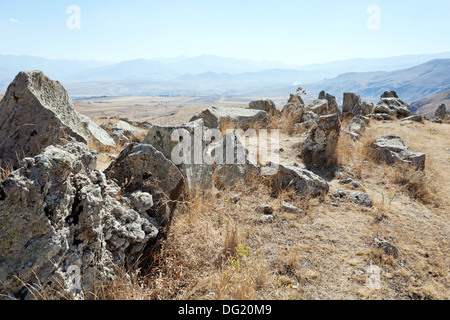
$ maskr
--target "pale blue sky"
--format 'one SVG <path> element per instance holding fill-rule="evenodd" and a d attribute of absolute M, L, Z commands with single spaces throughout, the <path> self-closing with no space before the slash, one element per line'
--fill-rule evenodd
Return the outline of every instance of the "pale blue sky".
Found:
<path fill-rule="evenodd" d="M 114 61 L 142 58 L 193 56 L 207 54 L 256 60 L 272 60 L 301 65 L 353 58 L 369 58 L 386 57 L 409 54 L 436 53 L 450 51 L 450 25 L 448 17 L 450 10 L 450 1 L 442 0 L 415 1 L 411 0 L 318 0 L 314 1 L 290 0 L 168 0 L 161 1 L 137 0 L 120 1 L 85 0 L 16 0 L 0 2 L 0 29 L 2 41 L 0 54 L 32 55 L 55 59 L 63 58 L 85 60 L 90 59 Z M 65 24 L 69 16 L 66 11 L 69 5 L 77 5 L 81 11 L 81 30 L 69 30 Z M 380 8 L 381 29 L 369 29 L 366 24 L 370 16 L 366 9 L 373 4 Z"/>

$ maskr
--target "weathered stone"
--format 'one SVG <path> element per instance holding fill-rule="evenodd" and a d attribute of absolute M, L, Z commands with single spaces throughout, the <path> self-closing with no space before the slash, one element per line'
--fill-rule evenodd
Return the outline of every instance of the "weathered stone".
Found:
<path fill-rule="evenodd" d="M 294 123 L 299 123 L 303 121 L 303 115 L 305 111 L 305 104 L 300 95 L 295 94 L 291 94 L 287 104 L 283 107 L 282 114 L 286 117 L 290 117 Z"/>
<path fill-rule="evenodd" d="M 425 119 L 424 116 L 420 115 L 414 115 L 407 117 L 401 120 L 406 121 L 410 121 L 414 122 L 425 123 Z"/>
<path fill-rule="evenodd" d="M 328 114 L 335 114 L 341 115 L 341 111 L 337 102 L 336 97 L 329 94 L 324 91 L 321 91 L 318 98 L 319 100 L 323 99 L 327 100 L 328 104 Z"/>
<path fill-rule="evenodd" d="M 328 105 L 328 101 L 324 99 L 320 99 L 322 100 L 315 100 L 310 104 L 305 109 L 311 111 L 320 116 L 323 116 L 329 114 Z"/>
<path fill-rule="evenodd" d="M 165 225 L 169 220 L 176 206 L 176 202 L 182 194 L 184 186 L 184 179 L 182 174 L 177 167 L 152 145 L 145 144 L 131 143 L 123 150 L 117 158 L 105 171 L 106 176 L 110 179 L 114 180 L 122 189 L 124 193 L 133 193 L 137 191 L 146 192 L 152 195 L 154 203 L 151 216 L 155 218 L 160 225 Z"/>
<path fill-rule="evenodd" d="M 409 105 L 404 102 L 400 99 L 395 91 L 386 91 L 381 97 L 379 102 L 375 108 L 374 113 L 380 113 L 389 114 L 393 116 L 400 118 L 408 117 L 412 115 Z"/>
<path fill-rule="evenodd" d="M 274 210 L 272 206 L 265 204 L 261 204 L 263 205 L 259 205 L 256 210 L 258 214 L 271 215 L 274 213 Z"/>
<path fill-rule="evenodd" d="M 277 174 L 273 177 L 275 180 L 275 185 L 282 189 L 282 190 L 289 189 L 293 190 L 297 193 L 304 196 L 318 196 L 326 194 L 329 190 L 329 186 L 327 182 L 317 175 L 308 170 L 302 169 L 298 167 L 290 166 L 279 164 L 279 170 Z"/>
<path fill-rule="evenodd" d="M 112 131 L 110 135 L 114 140 L 117 143 L 125 144 L 131 142 L 140 142 L 140 137 L 144 135 L 144 134 L 143 130 L 141 130 L 130 124 L 124 121 L 119 121 L 112 129 Z"/>
<path fill-rule="evenodd" d="M 441 104 L 438 108 L 435 113 L 435 117 L 438 119 L 444 120 L 450 116 L 450 113 L 448 112 L 447 112 L 445 104 Z"/>
<path fill-rule="evenodd" d="M 362 102 L 360 96 L 354 93 L 350 92 L 346 92 L 345 91 L 343 100 L 342 113 L 345 114 L 349 113 L 353 116 L 361 114 L 361 108 Z"/>
<path fill-rule="evenodd" d="M 50 80 L 41 71 L 31 71 L 27 72 L 20 72 L 9 86 L 4 98 L 0 104 L 0 159 L 3 164 L 8 164 L 17 169 L 21 159 L 38 155 L 49 145 L 63 145 L 71 141 L 79 141 L 87 144 L 92 143 L 114 148 L 115 144 L 108 134 L 88 118 L 77 113 L 73 107 L 73 103 L 63 86 L 59 82 Z"/>
<path fill-rule="evenodd" d="M 143 141 L 144 144 L 150 144 L 163 154 L 167 158 L 174 162 L 181 171 L 185 179 L 186 183 L 187 191 L 195 192 L 197 188 L 202 189 L 210 189 L 212 186 L 212 171 L 211 164 L 205 164 L 203 160 L 204 152 L 208 146 L 204 139 L 204 127 L 203 119 L 199 119 L 185 124 L 173 126 L 152 125 Z M 174 152 L 181 142 L 187 147 L 190 148 L 190 152 L 183 153 L 184 150 L 179 152 Z M 181 159 L 176 159 L 172 157 L 178 157 Z"/>
<path fill-rule="evenodd" d="M 334 115 L 322 116 L 317 121 L 317 125 L 310 132 L 307 138 L 303 143 L 301 149 L 301 156 L 304 162 L 304 163 L 316 166 L 321 166 L 328 162 L 334 155 L 339 140 L 341 128 L 341 123 L 338 114 L 332 114 Z"/>
<path fill-rule="evenodd" d="M 357 134 L 360 135 L 365 132 L 367 122 L 366 121 L 365 119 L 360 116 L 356 117 L 354 117 L 349 124 L 349 131 Z"/>
<path fill-rule="evenodd" d="M 391 135 L 379 137 L 370 145 L 368 149 L 368 153 L 374 160 L 384 162 L 390 165 L 397 163 L 403 163 L 410 164 L 420 169 L 424 169 L 425 167 L 426 155 L 422 153 L 416 153 L 410 152 L 400 137 Z"/>
<path fill-rule="evenodd" d="M 351 191 L 349 195 L 352 202 L 353 202 L 362 206 L 370 207 L 372 206 L 372 202 L 370 197 L 368 194 L 361 192 L 355 191 Z"/>
<path fill-rule="evenodd" d="M 385 113 L 375 113 L 377 114 L 372 114 L 370 115 L 371 119 L 374 119 L 378 121 L 388 121 L 393 119 L 393 116 L 389 114 Z"/>
<path fill-rule="evenodd" d="M 0 293 L 13 298 L 26 299 L 39 298 L 39 294 L 54 299 L 67 298 L 76 299 L 89 298 L 96 290 L 110 282 L 115 276 L 114 265 L 133 264 L 147 244 L 158 235 L 158 227 L 130 207 L 127 201 L 120 199 L 120 189 L 115 183 L 108 181 L 102 172 L 90 169 L 95 166 L 96 153 L 88 150 L 86 145 L 79 143 L 71 143 L 64 147 L 52 146 L 45 149 L 43 153 L 33 158 L 25 158 L 19 168 L 0 184 L 0 232 L 1 236 L 0 267 Z M 37 289 L 34 293 L 28 290 L 33 286 Z"/>
<path fill-rule="evenodd" d="M 191 122 L 199 119 L 203 119 L 205 127 L 210 128 L 220 128 L 223 124 L 230 123 L 237 128 L 246 130 L 252 125 L 259 124 L 262 128 L 268 124 L 268 113 L 264 111 L 260 110 L 256 110 L 239 108 L 235 108 L 219 107 L 213 106 L 203 111 L 196 115 L 190 120 Z"/>
<path fill-rule="evenodd" d="M 385 254 L 393 256 L 394 258 L 398 258 L 400 253 L 399 249 L 395 246 L 389 242 L 383 239 L 377 238 L 375 238 L 374 241 L 373 246 L 376 248 L 383 250 Z"/>
<path fill-rule="evenodd" d="M 290 213 L 299 214 L 303 213 L 303 210 L 287 202 L 283 201 L 281 203 L 282 209 L 286 212 Z"/>
<path fill-rule="evenodd" d="M 275 104 L 272 100 L 266 99 L 262 100 L 260 100 L 254 101 L 249 104 L 249 109 L 257 110 L 261 110 L 266 112 L 270 115 L 274 115 L 278 113 L 278 111 Z"/>

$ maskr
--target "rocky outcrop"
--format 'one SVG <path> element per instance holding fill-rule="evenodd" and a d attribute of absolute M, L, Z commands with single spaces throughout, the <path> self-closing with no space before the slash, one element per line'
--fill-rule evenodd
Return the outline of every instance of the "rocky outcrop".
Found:
<path fill-rule="evenodd" d="M 158 150 L 151 145 L 145 144 L 131 143 L 125 148 L 117 158 L 105 171 L 106 177 L 115 181 L 118 185 L 122 187 L 122 191 L 127 194 L 132 194 L 137 191 L 147 192 L 151 195 L 154 203 L 151 210 L 151 216 L 155 218 L 159 225 L 165 225 L 169 222 L 176 205 L 176 201 L 181 197 L 184 186 L 184 179 L 182 174 L 178 168 Z"/>
<path fill-rule="evenodd" d="M 424 169 L 425 167 L 426 155 L 422 153 L 414 153 L 408 150 L 408 149 L 400 137 L 391 135 L 376 138 L 374 142 L 369 146 L 368 150 L 368 154 L 376 161 L 380 162 L 384 162 L 390 165 L 397 164 L 395 163 L 409 164 L 420 169 Z"/>
<path fill-rule="evenodd" d="M 264 111 L 260 110 L 256 110 L 240 108 L 235 108 L 219 107 L 213 106 L 196 115 L 190 120 L 191 122 L 196 120 L 203 119 L 205 127 L 210 128 L 218 128 L 222 127 L 222 125 L 230 123 L 236 128 L 240 128 L 246 130 L 252 125 L 258 124 L 261 128 L 267 126 L 268 122 L 268 113 Z"/>
<path fill-rule="evenodd" d="M 63 145 L 71 141 L 75 141 L 103 146 L 114 147 L 115 143 L 106 132 L 88 118 L 77 113 L 69 96 L 64 88 L 59 82 L 51 80 L 39 71 L 31 71 L 27 72 L 20 72 L 9 86 L 4 98 L 0 104 L 0 159 L 3 164 L 9 164 L 16 169 L 21 159 L 38 155 L 47 147 L 51 145 Z"/>
<path fill-rule="evenodd" d="M 438 108 L 435 113 L 435 117 L 438 119 L 443 120 L 449 117 L 450 115 L 450 113 L 448 112 L 447 112 L 445 104 L 441 104 Z"/>
<path fill-rule="evenodd" d="M 317 124 L 309 133 L 306 140 L 303 143 L 301 149 L 301 157 L 304 163 L 316 167 L 320 167 L 328 163 L 333 162 L 336 148 L 339 140 L 341 129 L 341 123 L 338 114 L 332 114 L 334 115 L 322 116 L 317 120 Z"/>
<path fill-rule="evenodd" d="M 412 115 L 409 105 L 404 102 L 400 99 L 395 91 L 386 91 L 381 95 L 380 101 L 377 105 L 374 110 L 375 113 L 388 114 L 392 116 L 396 116 L 397 118 L 401 118 L 408 117 Z"/>
<path fill-rule="evenodd" d="M 94 170 L 96 163 L 96 153 L 91 151 L 82 143 L 70 143 L 64 147 L 50 146 L 41 154 L 33 158 L 27 158 L 22 161 L 21 167 L 0 184 L 0 293 L 6 297 L 24 299 L 40 298 L 39 294 L 52 299 L 68 298 L 73 299 L 91 298 L 96 290 L 109 283 L 115 276 L 115 265 L 136 264 L 139 255 L 149 242 L 158 236 L 158 226 L 144 211 L 146 207 L 136 206 L 136 199 L 123 196 L 118 185 L 108 180 L 102 172 Z M 151 195 L 140 194 L 147 200 Z"/>
<path fill-rule="evenodd" d="M 278 114 L 278 111 L 275 104 L 272 100 L 266 99 L 262 99 L 264 100 L 259 100 L 251 102 L 249 105 L 249 109 L 256 110 L 261 110 L 266 112 L 270 115 L 274 115 Z"/>

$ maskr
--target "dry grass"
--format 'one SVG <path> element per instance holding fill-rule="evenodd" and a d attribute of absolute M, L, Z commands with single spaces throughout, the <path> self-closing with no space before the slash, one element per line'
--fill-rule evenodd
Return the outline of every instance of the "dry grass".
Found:
<path fill-rule="evenodd" d="M 448 177 L 449 167 L 448 144 L 449 128 L 428 123 L 400 127 L 398 122 L 388 123 L 374 122 L 358 142 L 342 136 L 337 151 L 340 166 L 347 166 L 344 173 L 361 182 L 373 200 L 374 208 L 361 207 L 348 201 L 339 202 L 337 206 L 331 205 L 333 198 L 317 199 L 302 199 L 284 190 L 274 193 L 270 185 L 258 178 L 232 187 L 197 194 L 185 204 L 179 206 L 155 264 L 136 281 L 129 283 L 133 288 L 119 290 L 146 293 L 141 297 L 151 299 L 241 299 L 449 299 L 450 284 L 448 278 L 449 254 L 449 221 L 448 214 L 450 206 Z M 413 151 L 420 151 L 427 154 L 427 165 L 425 171 L 420 172 L 373 163 L 364 152 L 374 137 L 389 134 L 398 134 Z M 395 258 L 372 246 L 375 237 L 387 239 L 401 251 L 399 257 Z M 254 210 L 261 203 L 270 204 L 275 210 L 273 219 L 265 220 Z M 368 286 L 371 275 L 368 270 L 374 266 L 380 269 L 380 287 L 375 289 Z M 280 204 L 283 199 L 304 210 L 301 214 L 286 213 Z M 295 149 L 292 145 L 300 137 L 282 135 L 283 148 Z M 283 161 L 295 161 L 295 151 L 286 150 Z M 331 193 L 339 188 L 345 188 L 335 180 L 330 180 Z M 236 203 L 231 199 L 236 195 L 241 199 Z"/>

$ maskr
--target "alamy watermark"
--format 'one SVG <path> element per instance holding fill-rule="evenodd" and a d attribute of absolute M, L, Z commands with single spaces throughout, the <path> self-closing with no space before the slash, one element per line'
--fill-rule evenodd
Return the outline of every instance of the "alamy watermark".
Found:
<path fill-rule="evenodd" d="M 369 14 L 370 15 L 366 23 L 368 29 L 373 30 L 380 30 L 381 28 L 381 8 L 376 5 L 372 5 L 367 8 L 367 14 Z"/>
<path fill-rule="evenodd" d="M 75 5 L 71 5 L 66 9 L 66 13 L 70 15 L 69 16 L 66 21 L 66 25 L 69 30 L 77 30 L 81 29 L 81 10 L 79 6 Z"/>

